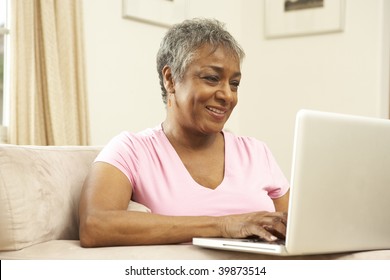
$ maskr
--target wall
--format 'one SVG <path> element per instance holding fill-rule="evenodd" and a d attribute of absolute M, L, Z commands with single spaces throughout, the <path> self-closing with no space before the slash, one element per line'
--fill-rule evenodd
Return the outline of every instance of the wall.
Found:
<path fill-rule="evenodd" d="M 342 33 L 268 40 L 262 37 L 263 19 L 257 15 L 263 14 L 263 5 L 256 0 L 252 0 L 247 3 L 242 23 L 243 30 L 254 30 L 243 37 L 243 44 L 249 58 L 244 69 L 245 81 L 241 89 L 240 133 L 252 135 L 267 142 L 286 174 L 290 174 L 294 120 L 296 112 L 301 108 L 306 108 L 378 117 L 389 117 L 389 55 L 390 46 L 387 40 L 390 35 L 389 25 L 385 25 L 384 15 L 389 18 L 389 2 L 385 0 L 346 0 L 345 29 Z"/>
<path fill-rule="evenodd" d="M 307 108 L 387 118 L 389 114 L 389 24 L 390 6 L 387 0 L 346 0 L 346 24 L 344 32 L 331 34 L 266 40 L 263 35 L 263 1 L 253 0 L 190 0 L 188 17 L 200 16 L 214 17 L 226 22 L 227 27 L 243 46 L 247 55 L 242 71 L 243 77 L 239 94 L 239 104 L 227 126 L 236 133 L 254 136 L 267 142 L 288 177 L 290 175 L 291 153 L 295 112 L 301 108 Z M 136 131 L 158 124 L 164 119 L 165 110 L 160 97 L 159 83 L 155 67 L 155 57 L 160 40 L 167 29 L 121 18 L 121 0 L 84 0 L 84 10 L 87 68 L 92 144 L 105 144 L 112 136 L 125 129 Z"/>
<path fill-rule="evenodd" d="M 155 55 L 158 49 L 159 43 L 166 29 L 123 19 L 121 9 L 121 0 L 110 1 L 106 0 L 84 0 L 84 19 L 85 47 L 87 67 L 87 77 L 89 100 L 92 145 L 99 145 L 104 144 L 115 135 L 124 130 L 136 131 L 156 125 L 164 117 L 164 107 L 161 100 L 157 72 L 155 68 Z"/>

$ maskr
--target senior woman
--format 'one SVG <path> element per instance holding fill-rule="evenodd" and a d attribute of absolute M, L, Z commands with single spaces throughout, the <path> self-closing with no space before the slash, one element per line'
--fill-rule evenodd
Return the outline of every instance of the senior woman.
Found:
<path fill-rule="evenodd" d="M 245 53 L 220 22 L 208 19 L 192 19 L 173 26 L 164 37 L 157 55 L 157 65 L 163 100 L 166 105 L 166 119 L 156 127 L 137 133 L 124 132 L 112 139 L 97 157 L 84 184 L 80 205 L 80 243 L 85 247 L 123 245 L 162 244 L 189 242 L 194 237 L 220 237 L 241 238 L 257 236 L 267 241 L 283 239 L 286 231 L 289 185 L 266 145 L 260 141 L 247 137 L 240 137 L 223 130 L 225 124 L 237 103 L 237 93 L 241 77 L 240 65 Z M 152 213 L 127 211 L 128 204 L 131 199 L 148 207 Z"/>

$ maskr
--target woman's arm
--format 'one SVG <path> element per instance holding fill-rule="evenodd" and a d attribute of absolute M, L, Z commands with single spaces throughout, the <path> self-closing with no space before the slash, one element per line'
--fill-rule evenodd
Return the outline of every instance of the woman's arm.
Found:
<path fill-rule="evenodd" d="M 289 200 L 289 189 L 283 196 L 273 200 L 274 205 L 277 212 L 288 212 Z"/>
<path fill-rule="evenodd" d="M 91 247 L 125 245 L 135 245 L 179 243 L 191 241 L 193 237 L 226 237 L 241 238 L 256 235 L 269 241 L 275 240 L 275 236 L 270 233 L 266 228 L 279 229 L 281 237 L 285 234 L 286 216 L 282 213 L 276 213 L 262 212 L 218 217 L 204 216 L 191 217 L 177 216 L 166 216 L 150 213 L 145 213 L 126 210 L 132 194 L 132 187 L 126 176 L 116 168 L 106 163 L 96 162 L 93 166 L 85 182 L 81 196 L 79 212 L 80 216 L 80 242 L 82 247 Z"/>

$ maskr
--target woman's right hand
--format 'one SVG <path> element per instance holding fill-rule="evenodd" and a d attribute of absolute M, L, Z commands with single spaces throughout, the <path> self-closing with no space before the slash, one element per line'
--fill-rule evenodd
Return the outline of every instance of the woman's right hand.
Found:
<path fill-rule="evenodd" d="M 280 239 L 284 240 L 286 235 L 287 213 L 283 212 L 264 212 L 258 212 L 243 214 L 225 216 L 221 217 L 221 228 L 223 237 L 232 238 L 243 238 L 255 236 L 270 242 Z"/>

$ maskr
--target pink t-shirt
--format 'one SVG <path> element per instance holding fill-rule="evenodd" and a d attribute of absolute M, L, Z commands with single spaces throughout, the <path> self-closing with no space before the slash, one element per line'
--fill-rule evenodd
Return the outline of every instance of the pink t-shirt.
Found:
<path fill-rule="evenodd" d="M 258 211 L 275 211 L 273 203 L 271 198 L 278 198 L 285 194 L 289 188 L 289 184 L 276 162 L 270 151 L 265 144 L 253 138 L 236 136 L 231 133 L 224 131 L 225 147 L 225 168 L 224 179 L 216 189 L 211 189 L 201 186 L 193 179 L 164 133 L 161 126 L 134 134 L 127 132 L 123 132 L 111 140 L 94 161 L 106 162 L 118 168 L 127 176 L 133 187 L 133 200 L 147 206 L 154 213 L 165 215 L 182 216 L 194 216 L 205 215 L 214 216 L 244 213 Z"/>

